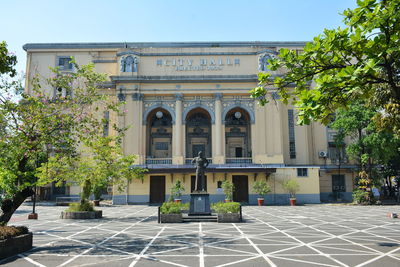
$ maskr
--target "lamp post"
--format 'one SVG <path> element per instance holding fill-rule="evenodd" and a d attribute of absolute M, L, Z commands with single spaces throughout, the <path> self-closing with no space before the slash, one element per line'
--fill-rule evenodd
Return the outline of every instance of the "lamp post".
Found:
<path fill-rule="evenodd" d="M 34 191 L 32 196 L 33 204 L 33 208 L 32 213 L 28 215 L 28 219 L 36 219 L 37 221 L 38 217 L 38 213 L 37 215 L 35 208 L 36 210 L 36 197 L 37 185 L 36 187 L 37 178 L 35 178 L 35 182 Z M 38 166 L 38 160 L 36 160 L 35 165 L 36 169 Z"/>

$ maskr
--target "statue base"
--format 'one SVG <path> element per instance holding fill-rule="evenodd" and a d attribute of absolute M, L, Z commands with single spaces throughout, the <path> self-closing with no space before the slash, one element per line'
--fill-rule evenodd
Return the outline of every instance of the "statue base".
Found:
<path fill-rule="evenodd" d="M 190 194 L 190 205 L 189 216 L 192 215 L 211 215 L 210 203 L 209 198 L 209 194 L 206 192 L 194 192 Z"/>

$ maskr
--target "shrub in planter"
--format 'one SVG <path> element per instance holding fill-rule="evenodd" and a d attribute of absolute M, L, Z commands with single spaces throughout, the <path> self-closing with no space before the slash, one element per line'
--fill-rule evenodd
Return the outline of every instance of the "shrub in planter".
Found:
<path fill-rule="evenodd" d="M 222 202 L 218 202 L 211 205 L 211 207 L 217 214 L 218 221 L 219 223 L 223 223 L 240 222 L 240 213 L 239 215 L 240 209 L 240 203 L 236 202 L 225 202 L 227 203 Z"/>
<path fill-rule="evenodd" d="M 289 180 L 284 182 L 283 184 L 283 188 L 289 193 L 290 197 L 289 196 L 291 206 L 295 206 L 296 204 L 296 194 L 298 191 L 300 187 L 297 181 L 293 179 L 291 179 Z"/>
<path fill-rule="evenodd" d="M 94 211 L 93 204 L 86 200 L 76 203 L 71 203 L 69 204 L 69 208 L 65 211 L 70 212 L 74 212 L 89 211 Z"/>
<path fill-rule="evenodd" d="M 69 208 L 65 211 L 61 213 L 61 218 L 64 219 L 95 219 L 102 218 L 102 211 L 100 210 L 94 210 L 93 206 L 92 202 L 91 204 L 88 200 L 81 200 L 81 202 L 77 203 L 70 203 Z"/>
<path fill-rule="evenodd" d="M 227 180 L 224 180 L 221 186 L 224 192 L 225 196 L 225 202 L 230 202 L 232 201 L 233 193 L 235 189 L 234 184 Z"/>
<path fill-rule="evenodd" d="M 182 207 L 181 203 L 171 202 L 164 202 L 160 208 L 160 219 L 161 223 L 178 223 L 182 222 Z"/>
<path fill-rule="evenodd" d="M 0 226 L 0 260 L 29 250 L 32 248 L 32 233 L 28 233 L 28 228 L 23 226 Z"/>
<path fill-rule="evenodd" d="M 261 206 L 264 204 L 264 197 L 267 193 L 271 192 L 271 188 L 270 187 L 266 182 L 267 181 L 259 180 L 261 181 L 256 181 L 253 186 L 253 190 L 259 195 L 258 201 L 258 205 Z"/>

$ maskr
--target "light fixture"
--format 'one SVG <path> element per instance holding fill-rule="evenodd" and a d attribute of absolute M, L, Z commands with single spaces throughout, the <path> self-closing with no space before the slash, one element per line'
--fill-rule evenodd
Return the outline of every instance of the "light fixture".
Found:
<path fill-rule="evenodd" d="M 156 112 L 156 116 L 159 120 L 160 119 L 163 117 L 163 113 L 161 111 L 157 111 L 159 112 Z"/>
<path fill-rule="evenodd" d="M 242 115 L 241 112 L 237 111 L 237 113 L 236 111 L 234 115 L 236 119 L 240 119 Z"/>

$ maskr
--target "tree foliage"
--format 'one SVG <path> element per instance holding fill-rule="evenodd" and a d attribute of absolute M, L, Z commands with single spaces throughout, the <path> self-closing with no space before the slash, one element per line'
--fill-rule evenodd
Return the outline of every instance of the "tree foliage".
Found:
<path fill-rule="evenodd" d="M 76 180 L 81 185 L 95 185 L 99 183 L 114 182 L 126 175 L 128 178 L 131 173 L 128 168 L 135 158 L 131 156 L 124 157 L 121 151 L 120 144 L 125 128 L 120 128 L 116 124 L 112 125 L 115 135 L 108 137 L 103 137 L 103 127 L 105 122 L 102 115 L 103 111 L 109 111 L 122 116 L 120 109 L 120 103 L 113 98 L 108 90 L 99 88 L 99 84 L 105 82 L 106 76 L 95 72 L 93 64 L 79 66 L 73 60 L 74 72 L 62 73 L 57 68 L 53 70 L 54 75 L 44 81 L 35 76 L 30 82 L 31 90 L 29 94 L 21 93 L 19 102 L 10 96 L 15 91 L 20 92 L 19 88 L 15 88 L 13 82 L 0 85 L 0 125 L 2 129 L 0 133 L 0 189 L 3 194 L 0 212 L 0 222 L 7 222 L 15 211 L 27 197 L 33 194 L 33 187 L 53 182 L 60 184 L 64 181 Z M 49 92 L 59 88 L 71 93 L 64 96 L 56 97 Z M 137 170 L 136 174 L 143 178 L 142 173 Z"/>
<path fill-rule="evenodd" d="M 252 96 L 258 99 L 262 105 L 268 102 L 267 98 L 268 88 L 276 89 L 284 102 L 293 102 L 299 110 L 299 124 L 308 124 L 312 120 L 316 120 L 326 124 L 330 122 L 332 114 L 336 109 L 347 106 L 356 100 L 363 99 L 369 104 L 377 107 L 380 111 L 375 117 L 381 127 L 390 129 L 400 134 L 400 11 L 400 1 L 378 0 L 357 0 L 358 7 L 352 10 L 348 9 L 343 12 L 345 28 L 332 29 L 325 29 L 323 33 L 315 37 L 312 42 L 306 44 L 303 51 L 281 49 L 277 57 L 269 60 L 269 68 L 274 71 L 279 70 L 284 71 L 283 75 L 272 77 L 270 73 L 259 73 L 259 86 L 252 90 Z"/>

